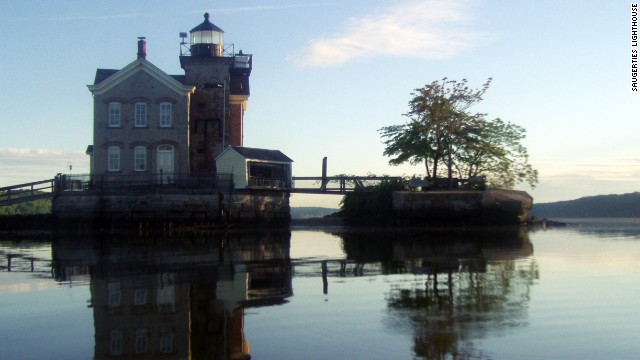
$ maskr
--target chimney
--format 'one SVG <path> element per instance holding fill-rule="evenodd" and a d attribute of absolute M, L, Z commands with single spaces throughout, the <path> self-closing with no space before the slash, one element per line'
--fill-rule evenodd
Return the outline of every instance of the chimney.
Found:
<path fill-rule="evenodd" d="M 138 49 L 137 58 L 140 59 L 146 59 L 146 42 L 145 37 L 138 37 Z"/>

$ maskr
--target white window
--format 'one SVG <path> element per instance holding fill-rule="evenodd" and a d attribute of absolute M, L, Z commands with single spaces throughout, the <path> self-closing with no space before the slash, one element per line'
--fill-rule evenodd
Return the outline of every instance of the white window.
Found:
<path fill-rule="evenodd" d="M 157 298 L 158 312 L 175 312 L 175 292 L 174 277 L 172 273 L 161 273 L 160 276 L 160 285 L 157 291 Z"/>
<path fill-rule="evenodd" d="M 120 170 L 120 147 L 116 146 L 110 146 L 108 149 L 108 171 L 113 172 L 121 171 Z"/>
<path fill-rule="evenodd" d="M 174 332 L 169 329 L 162 329 L 160 332 L 160 351 L 163 353 L 171 353 L 173 350 L 173 337 L 174 339 L 173 333 Z"/>
<path fill-rule="evenodd" d="M 145 103 L 140 102 L 135 104 L 135 127 L 146 127 L 147 125 L 147 107 L 146 103 Z"/>
<path fill-rule="evenodd" d="M 146 305 L 147 303 L 147 289 L 145 288 L 139 288 L 134 290 L 134 305 Z"/>
<path fill-rule="evenodd" d="M 112 330 L 110 334 L 110 355 L 122 355 L 122 346 L 123 334 L 121 330 Z"/>
<path fill-rule="evenodd" d="M 140 329 L 136 329 L 135 344 L 135 351 L 137 354 L 146 353 L 148 352 L 149 330 L 145 328 L 138 328 Z"/>
<path fill-rule="evenodd" d="M 121 304 L 121 291 L 120 282 L 116 282 L 114 281 L 108 283 L 108 307 L 112 308 L 119 307 Z"/>
<path fill-rule="evenodd" d="M 172 125 L 172 104 L 170 103 L 165 102 L 160 104 L 160 127 L 171 127 Z"/>
<path fill-rule="evenodd" d="M 134 149 L 134 170 L 137 171 L 146 171 L 147 169 L 147 151 L 146 147 L 142 146 L 136 146 Z"/>
<path fill-rule="evenodd" d="M 121 123 L 121 104 L 117 102 L 112 102 L 110 103 L 109 104 L 109 127 L 120 127 Z"/>

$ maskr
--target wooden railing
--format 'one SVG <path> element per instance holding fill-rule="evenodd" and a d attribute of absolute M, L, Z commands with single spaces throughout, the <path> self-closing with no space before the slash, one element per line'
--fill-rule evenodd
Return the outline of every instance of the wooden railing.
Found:
<path fill-rule="evenodd" d="M 293 177 L 294 184 L 291 189 L 292 193 L 327 194 L 343 194 L 347 192 L 353 191 L 357 188 L 367 189 L 371 185 L 377 184 L 381 181 L 386 180 L 397 180 L 401 177 L 377 176 L 330 176 L 324 177 Z M 305 186 L 301 183 L 310 184 Z"/>
<path fill-rule="evenodd" d="M 164 190 L 181 189 L 203 190 L 227 193 L 232 189 L 232 174 L 204 174 L 200 175 L 170 174 L 107 174 L 101 175 L 79 174 L 72 175 L 68 174 L 58 174 L 55 178 L 51 179 L 9 186 L 0 188 L 0 206 L 7 206 L 42 199 L 51 198 L 63 192 L 73 192 L 92 191 L 102 193 L 135 193 L 152 191 L 160 189 Z"/>
<path fill-rule="evenodd" d="M 287 189 L 291 187 L 291 183 L 284 178 L 267 178 L 253 177 L 249 177 L 248 187 L 253 188 L 258 188 L 281 189 Z"/>
<path fill-rule="evenodd" d="M 102 193 L 141 192 L 153 191 L 155 189 L 184 189 L 207 190 L 227 192 L 232 185 L 232 176 L 229 174 L 198 174 L 200 175 L 186 174 L 109 174 L 92 175 L 88 174 L 74 175 L 60 175 L 56 178 L 59 178 L 57 191 L 93 191 Z"/>
<path fill-rule="evenodd" d="M 44 180 L 16 185 L 0 188 L 0 206 L 7 206 L 40 199 L 51 198 L 55 191 L 55 179 L 47 179 L 49 180 Z"/>
<path fill-rule="evenodd" d="M 166 174 L 133 174 L 129 175 L 115 174 L 92 175 L 88 174 L 70 175 L 59 174 L 53 179 L 45 180 L 0 188 L 0 206 L 6 206 L 40 199 L 51 198 L 56 194 L 61 192 L 84 191 L 94 191 L 102 193 L 145 192 L 160 189 L 192 189 L 218 191 L 225 193 L 232 190 L 232 174 L 204 175 Z M 249 187 L 262 188 L 289 189 L 293 193 L 328 194 L 343 194 L 359 187 L 365 189 L 383 180 L 400 179 L 396 177 L 363 176 L 334 176 L 330 177 L 292 177 L 293 183 L 289 183 L 286 179 L 275 179 L 253 178 L 249 179 Z M 310 185 L 304 187 L 305 182 Z"/>

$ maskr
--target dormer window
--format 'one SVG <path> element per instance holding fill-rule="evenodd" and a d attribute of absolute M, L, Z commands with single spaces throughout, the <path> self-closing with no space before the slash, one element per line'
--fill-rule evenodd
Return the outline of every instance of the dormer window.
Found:
<path fill-rule="evenodd" d="M 147 107 L 146 103 L 139 102 L 135 104 L 135 127 L 146 127 L 147 125 Z"/>
<path fill-rule="evenodd" d="M 109 104 L 109 124 L 108 122 L 109 127 L 120 127 L 121 125 L 121 104 L 117 102 L 112 102 L 110 103 Z"/>

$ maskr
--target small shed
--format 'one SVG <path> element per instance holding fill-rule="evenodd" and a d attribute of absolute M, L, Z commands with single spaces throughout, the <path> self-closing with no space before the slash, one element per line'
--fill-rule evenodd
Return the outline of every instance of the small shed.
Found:
<path fill-rule="evenodd" d="M 215 159 L 217 172 L 219 174 L 232 174 L 233 181 L 235 189 L 258 188 L 285 189 L 291 188 L 292 182 L 292 160 L 288 157 L 278 150 L 272 150 L 233 146 L 229 146 Z"/>

